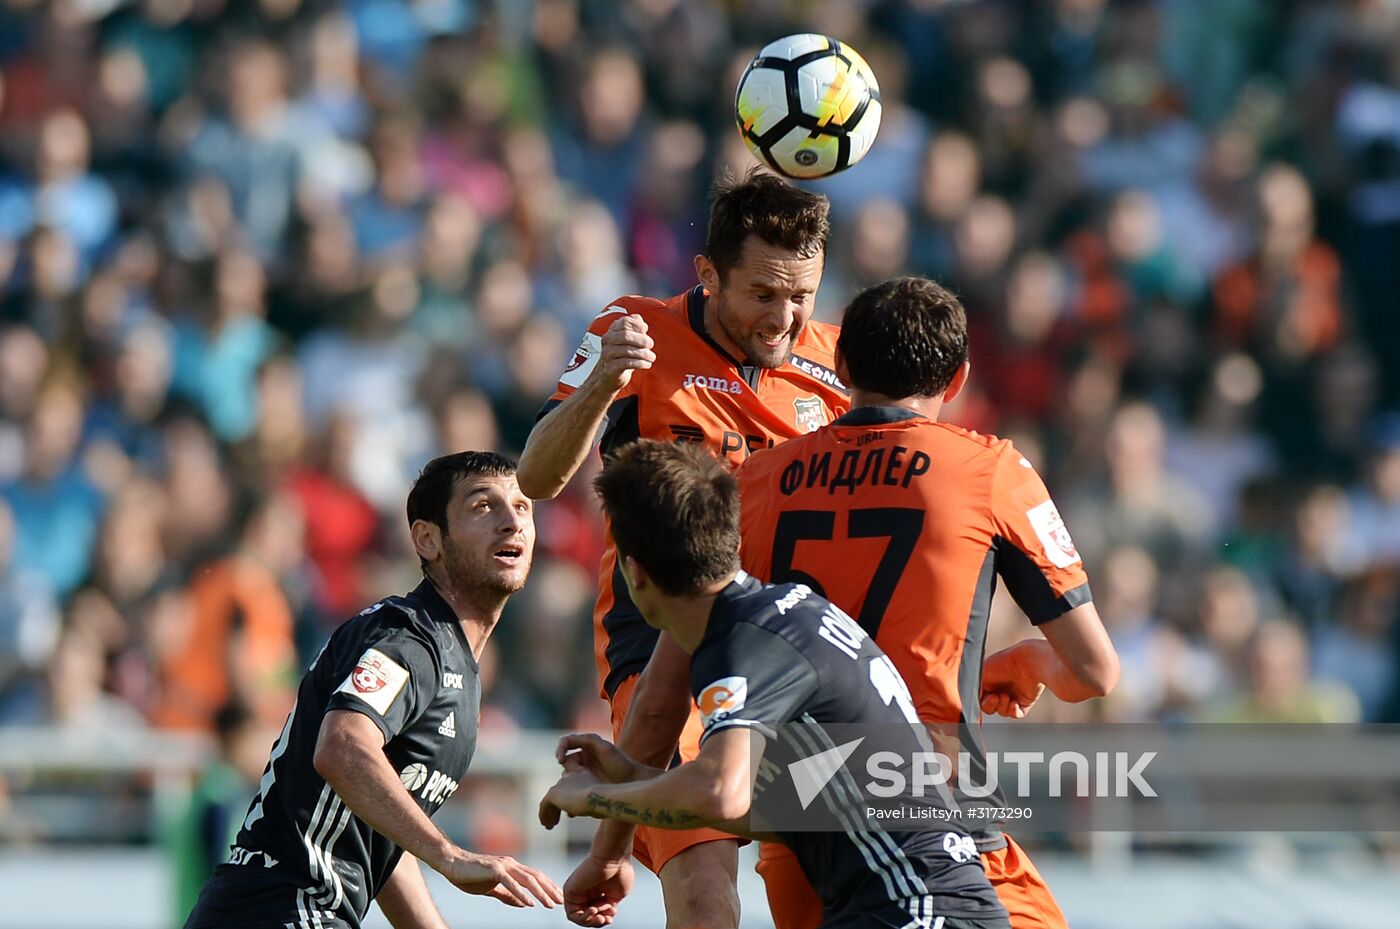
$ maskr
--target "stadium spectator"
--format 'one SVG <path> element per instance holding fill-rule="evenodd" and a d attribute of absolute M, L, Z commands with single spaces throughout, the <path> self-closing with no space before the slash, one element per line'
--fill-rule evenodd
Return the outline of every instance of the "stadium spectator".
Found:
<path fill-rule="evenodd" d="M 17 567 L 39 571 L 61 595 L 71 594 L 87 573 L 104 502 L 78 455 L 84 403 L 79 384 L 67 379 L 54 380 L 37 396 L 25 435 L 26 459 L 23 473 L 0 489 L 16 519 L 16 540 L 14 560 Z"/>
<path fill-rule="evenodd" d="M 176 631 L 177 644 L 162 656 L 158 669 L 160 697 L 151 711 L 151 721 L 157 727 L 212 732 L 218 710 L 233 699 L 246 704 L 261 722 L 278 726 L 292 704 L 294 659 L 292 610 L 278 580 L 300 560 L 303 532 L 299 512 L 285 496 L 271 495 L 244 508 L 238 548 L 232 554 L 196 569 L 188 588 L 189 606 L 186 629 Z"/>
<path fill-rule="evenodd" d="M 1247 683 L 1242 691 L 1205 708 L 1203 719 L 1211 722 L 1250 723 L 1342 723 L 1360 721 L 1360 710 L 1355 695 L 1347 688 L 1326 682 L 1313 682 L 1308 679 L 1309 650 L 1305 637 L 1293 622 L 1281 619 L 1267 622 L 1256 630 L 1246 650 Z"/>
<path fill-rule="evenodd" d="M 58 636 L 60 617 L 57 600 L 49 584 L 35 572 L 15 568 L 12 563 L 15 529 L 14 519 L 7 505 L 0 501 L 0 707 L 17 683 L 25 677 L 42 672 L 51 659 Z"/>

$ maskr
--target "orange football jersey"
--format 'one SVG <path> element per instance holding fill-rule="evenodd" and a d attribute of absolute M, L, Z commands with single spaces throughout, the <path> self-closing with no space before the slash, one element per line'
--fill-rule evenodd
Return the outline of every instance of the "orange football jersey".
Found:
<path fill-rule="evenodd" d="M 864 407 L 843 415 L 830 426 L 754 456 L 740 469 L 744 568 L 759 579 L 807 584 L 855 617 L 892 659 L 909 686 L 919 717 L 926 723 L 975 723 L 980 717 L 981 666 L 990 606 L 998 575 L 1033 623 L 1046 622 L 1092 599 L 1080 558 L 1039 475 L 1009 442 L 933 421 L 898 407 Z"/>
<path fill-rule="evenodd" d="M 635 296 L 622 297 L 600 313 L 588 329 L 541 416 L 572 394 L 590 374 L 600 354 L 602 336 L 621 314 L 637 315 L 646 321 L 657 358 L 651 369 L 636 371 L 609 410 L 599 444 L 605 457 L 638 438 L 702 442 L 736 466 L 755 451 L 821 428 L 849 409 L 848 390 L 835 375 L 833 354 L 838 328 L 812 321 L 804 327 L 788 362 L 775 370 L 748 366 L 731 357 L 710 336 L 704 326 L 705 291 L 699 286 L 665 301 Z M 595 648 L 603 696 L 609 700 L 621 682 L 646 667 L 658 635 L 642 618 L 629 599 L 610 537 L 600 568 L 600 595 L 594 610 Z"/>

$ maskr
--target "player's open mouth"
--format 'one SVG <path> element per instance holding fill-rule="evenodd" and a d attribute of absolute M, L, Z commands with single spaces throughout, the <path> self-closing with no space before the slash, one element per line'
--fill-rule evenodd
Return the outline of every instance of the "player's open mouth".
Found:
<path fill-rule="evenodd" d="M 495 558 L 505 563 L 514 565 L 523 557 L 524 551 L 524 546 L 516 544 L 511 544 L 498 549 L 494 554 Z"/>
<path fill-rule="evenodd" d="M 758 339 L 767 346 L 776 348 L 782 345 L 788 339 L 789 333 L 783 332 L 773 336 L 769 336 L 762 334 L 758 334 Z"/>

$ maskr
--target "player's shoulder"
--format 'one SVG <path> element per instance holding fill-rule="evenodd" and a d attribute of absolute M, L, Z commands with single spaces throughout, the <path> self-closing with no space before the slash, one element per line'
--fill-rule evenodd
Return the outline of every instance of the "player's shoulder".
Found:
<path fill-rule="evenodd" d="M 806 349 L 810 352 L 817 353 L 824 359 L 834 360 L 835 351 L 840 332 L 840 326 L 811 319 L 804 327 L 794 347 L 795 350 Z"/>
<path fill-rule="evenodd" d="M 611 326 L 611 320 L 623 315 L 629 315 L 641 317 L 648 322 L 675 319 L 683 312 L 687 294 L 683 293 L 667 298 L 659 298 L 635 294 L 618 296 L 614 299 L 596 315 L 595 322 L 606 320 Z"/>
<path fill-rule="evenodd" d="M 770 632 L 800 648 L 807 632 L 814 628 L 812 619 L 822 614 L 829 603 L 805 584 L 795 583 L 767 584 L 745 573 L 740 583 L 741 589 L 738 595 L 730 600 L 728 614 L 733 623 L 750 625 Z"/>
<path fill-rule="evenodd" d="M 390 595 L 370 605 L 336 630 L 333 635 L 352 645 L 367 646 L 377 641 L 393 638 L 407 638 L 421 643 L 435 654 L 438 646 L 433 635 L 431 618 L 407 596 Z"/>
<path fill-rule="evenodd" d="M 1010 439 L 1003 438 L 993 434 L 979 432 L 947 422 L 935 421 L 928 421 L 920 424 L 922 433 L 928 442 L 941 444 L 962 450 L 966 454 L 993 461 L 1001 459 L 1009 455 L 1019 455 Z"/>

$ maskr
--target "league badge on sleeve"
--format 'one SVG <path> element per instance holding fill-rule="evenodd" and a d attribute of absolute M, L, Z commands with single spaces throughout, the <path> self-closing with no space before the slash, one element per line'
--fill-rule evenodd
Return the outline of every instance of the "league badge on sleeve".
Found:
<path fill-rule="evenodd" d="M 1064 568 L 1077 563 L 1081 560 L 1070 534 L 1053 501 L 1048 500 L 1026 512 L 1027 516 L 1051 563 L 1057 567 Z"/>
<path fill-rule="evenodd" d="M 378 650 L 371 648 L 364 653 L 353 670 L 336 692 L 353 694 L 374 709 L 379 715 L 384 716 L 409 679 L 409 671 Z"/>
<path fill-rule="evenodd" d="M 575 388 L 580 387 L 594 368 L 601 353 L 601 337 L 591 332 L 586 332 L 560 378 L 560 383 Z"/>

